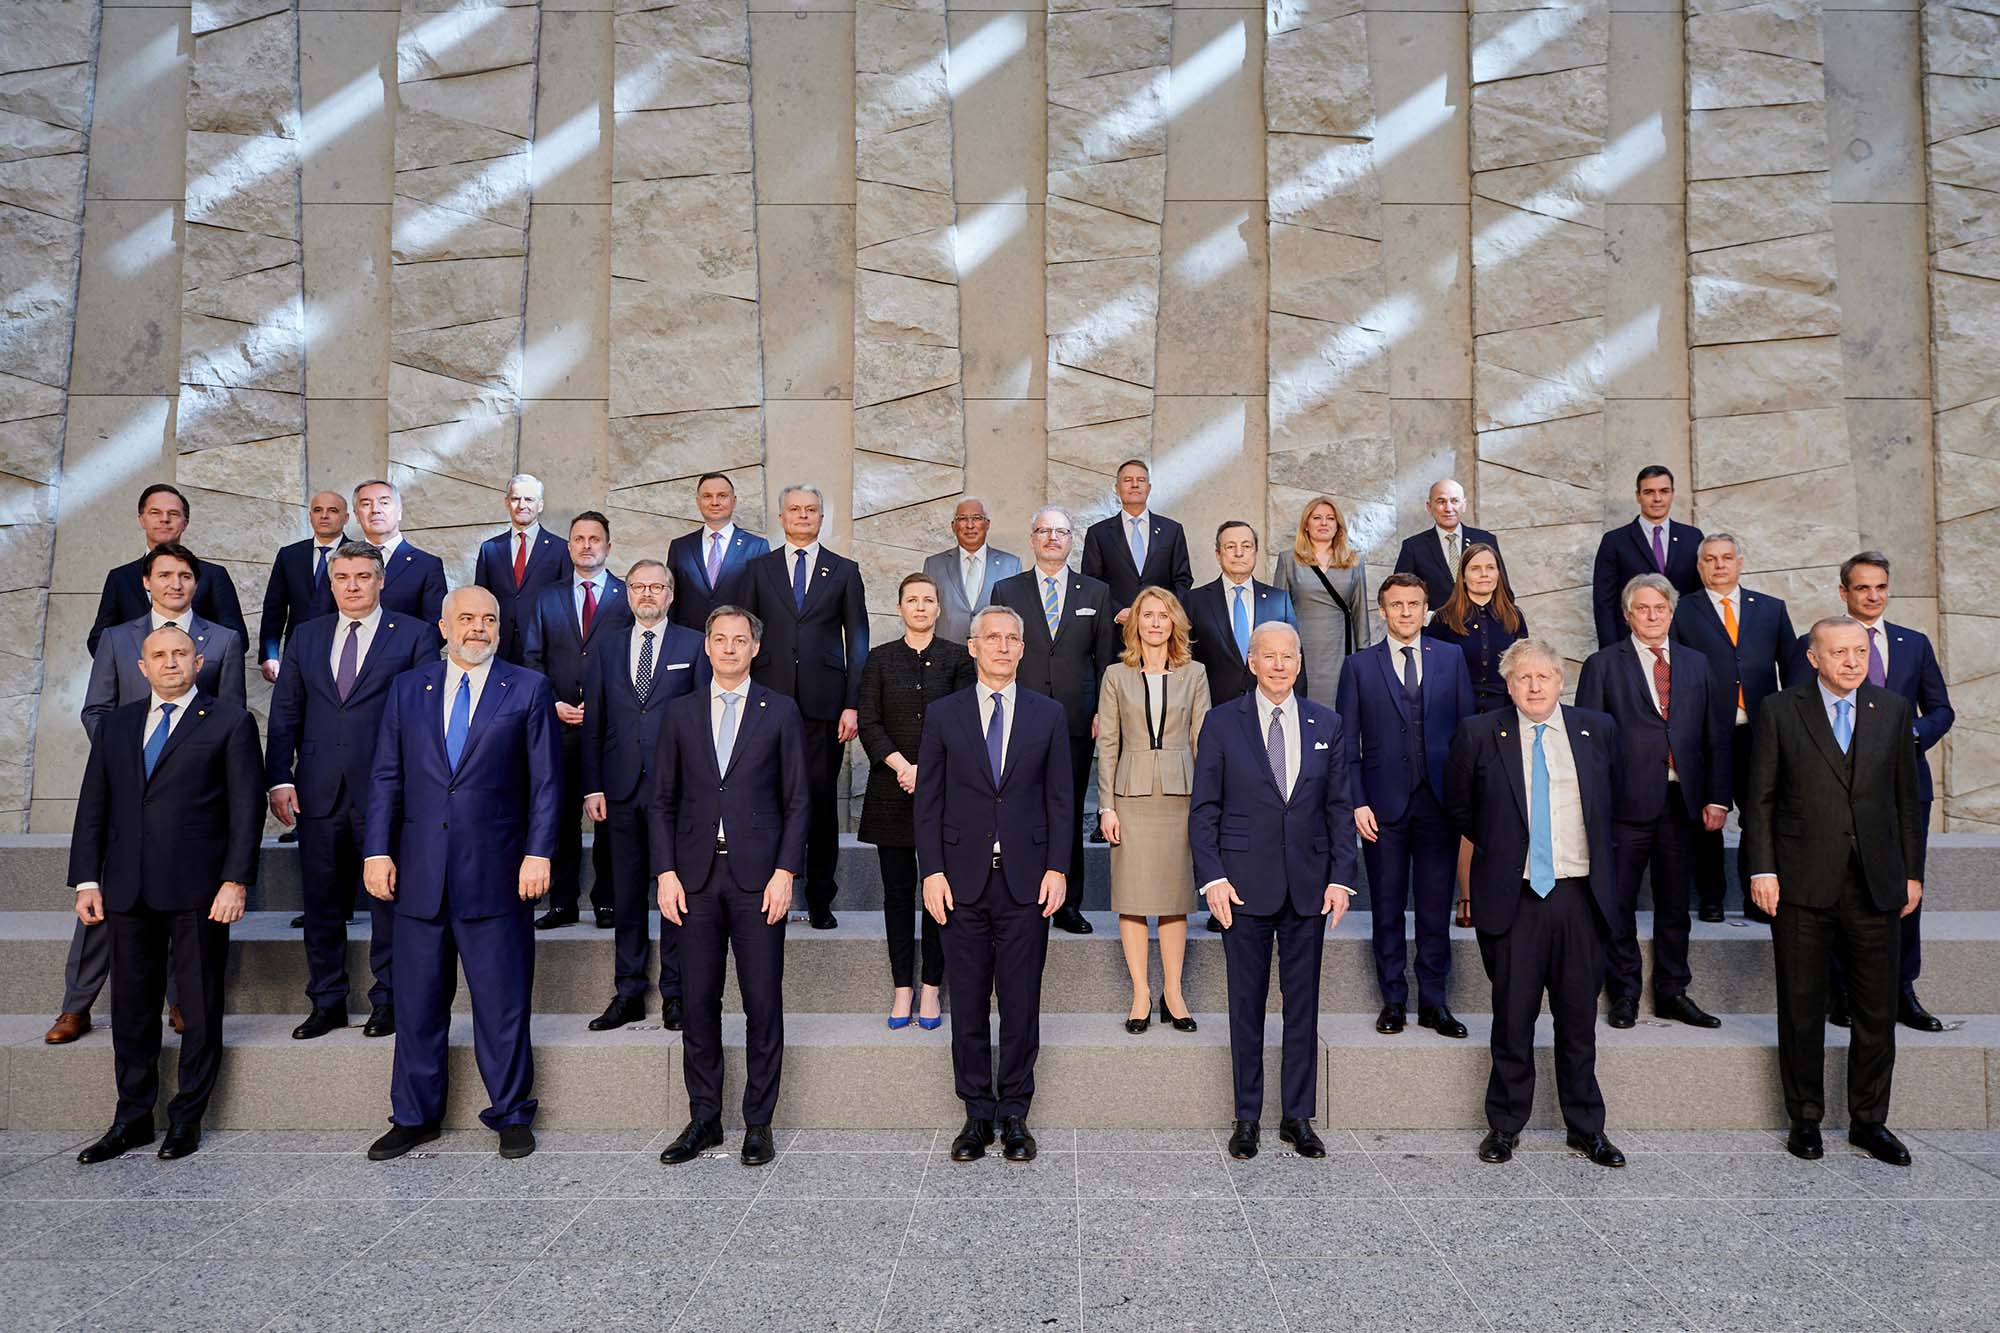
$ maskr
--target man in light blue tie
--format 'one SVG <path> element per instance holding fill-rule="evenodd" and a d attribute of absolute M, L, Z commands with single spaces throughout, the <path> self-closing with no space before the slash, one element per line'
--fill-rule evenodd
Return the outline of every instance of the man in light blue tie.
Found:
<path fill-rule="evenodd" d="M 1229 702 L 1254 689 L 1256 681 L 1246 662 L 1251 628 L 1270 621 L 1298 627 L 1289 591 L 1255 579 L 1259 548 L 1256 528 L 1246 520 L 1228 519 L 1216 529 L 1215 554 L 1220 573 L 1217 579 L 1189 590 L 1183 599 L 1190 622 L 1191 652 L 1207 673 L 1212 706 Z M 1303 695 L 1308 687 L 1302 674 L 1296 687 Z"/>
<path fill-rule="evenodd" d="M 1474 927 L 1493 993 L 1492 1060 L 1486 1103 L 1490 1131 L 1478 1149 L 1483 1162 L 1508 1162 L 1534 1107 L 1536 1021 L 1546 991 L 1553 1020 L 1558 1096 L 1571 1150 L 1604 1167 L 1623 1167 L 1626 1158 L 1604 1134 L 1605 1108 L 1595 1072 L 1596 1003 L 1617 895 L 1613 824 L 1617 777 L 1615 724 L 1608 714 L 1562 705 L 1563 657 L 1551 644 L 1532 638 L 1516 641 L 1502 657 L 1501 668 L 1514 708 L 1463 719 L 1452 742 L 1445 775 L 1445 813 L 1473 849 L 1458 919 Z"/>

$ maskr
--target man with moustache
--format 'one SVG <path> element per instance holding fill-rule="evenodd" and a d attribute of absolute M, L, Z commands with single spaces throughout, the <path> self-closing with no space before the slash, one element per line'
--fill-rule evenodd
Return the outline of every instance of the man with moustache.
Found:
<path fill-rule="evenodd" d="M 263 603 L 259 637 L 261 675 L 270 683 L 277 681 L 283 649 L 290 636 L 307 621 L 333 612 L 335 607 L 326 565 L 345 538 L 344 529 L 349 516 L 347 500 L 337 492 L 323 491 L 312 496 L 306 509 L 313 536 L 281 547 L 274 561 Z"/>
<path fill-rule="evenodd" d="M 87 639 L 88 652 L 95 658 L 101 637 L 108 628 L 131 621 L 146 614 L 149 598 L 143 582 L 143 557 L 112 568 L 106 575 L 96 615 Z M 156 482 L 142 490 L 137 505 L 137 520 L 149 552 L 161 545 L 181 545 L 192 512 L 186 497 L 172 485 Z M 238 651 L 247 651 L 250 641 L 234 585 L 225 568 L 219 565 L 197 566 L 205 576 L 198 580 L 191 603 L 200 618 L 233 631 L 238 637 Z"/>
<path fill-rule="evenodd" d="M 501 659 L 518 664 L 524 661 L 520 626 L 543 588 L 567 581 L 572 571 L 566 542 L 544 529 L 539 521 L 544 509 L 544 485 L 538 477 L 523 473 L 510 477 L 505 498 L 509 516 L 509 530 L 485 540 L 478 551 L 474 582 L 493 594 L 501 609 Z"/>
<path fill-rule="evenodd" d="M 384 563 L 384 579 L 380 602 L 389 611 L 431 623 L 438 622 L 448 586 L 441 558 L 412 546 L 402 535 L 403 504 L 399 489 L 386 480 L 374 479 L 360 483 L 354 490 L 354 511 L 365 539 L 381 551 Z"/>

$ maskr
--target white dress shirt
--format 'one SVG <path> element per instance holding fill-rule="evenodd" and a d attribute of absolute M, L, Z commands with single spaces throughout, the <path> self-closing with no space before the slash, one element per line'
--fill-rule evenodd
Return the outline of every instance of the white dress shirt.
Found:
<path fill-rule="evenodd" d="M 797 554 L 802 550 L 806 556 L 805 564 L 808 581 L 812 578 L 822 544 L 816 539 L 802 548 L 788 541 L 784 545 L 784 560 L 786 579 L 789 584 L 797 564 Z"/>
<path fill-rule="evenodd" d="M 959 569 L 963 593 L 968 607 L 975 610 L 979 607 L 979 595 L 983 588 L 988 548 L 983 542 L 979 547 L 969 552 L 959 546 L 958 551 Z"/>
<path fill-rule="evenodd" d="M 472 718 L 476 717 L 481 697 L 490 673 L 492 658 L 476 667 L 468 669 L 447 658 L 443 695 L 443 724 L 447 731 L 453 704 L 462 679 L 470 680 L 470 695 L 468 717 L 468 727 Z"/>
<path fill-rule="evenodd" d="M 379 546 L 385 569 L 385 579 L 387 566 L 396 552 L 405 541 L 399 530 L 391 539 Z"/>
<path fill-rule="evenodd" d="M 724 696 L 733 693 L 737 696 L 735 712 L 737 728 L 735 740 L 732 744 L 732 758 L 734 753 L 734 744 L 740 742 L 746 717 L 750 681 L 747 677 L 731 690 L 712 678 L 710 690 L 710 729 L 712 754 L 721 736 L 721 727 L 726 711 Z M 719 818 L 715 837 L 726 842 L 726 835 Z"/>
<path fill-rule="evenodd" d="M 1542 744 L 1550 778 L 1552 853 L 1554 873 L 1557 878 L 1587 878 L 1590 868 L 1588 837 L 1582 807 L 1580 785 L 1561 706 L 1548 718 Z M 1516 717 L 1520 732 L 1524 790 L 1529 817 L 1529 829 L 1533 828 L 1533 746 L 1536 724 L 1516 708 Z M 1524 863 L 1521 878 L 1528 879 L 1528 866 Z"/>
<path fill-rule="evenodd" d="M 1403 680 L 1405 660 L 1403 649 L 1407 647 L 1414 650 L 1409 660 L 1414 661 L 1417 683 L 1420 688 L 1423 678 L 1423 664 L 1420 635 L 1407 640 L 1399 640 L 1391 633 L 1385 633 L 1385 639 L 1389 648 L 1393 672 L 1399 682 Z"/>
<path fill-rule="evenodd" d="M 144 747 L 163 723 L 167 728 L 167 734 L 170 739 L 173 730 L 181 723 L 196 692 L 191 689 L 171 701 L 162 698 L 156 690 L 151 692 L 148 719 L 142 731 L 142 755 Z M 76 892 L 101 888 L 100 881 L 83 881 L 73 886 Z M 161 711 L 162 705 L 171 702 L 175 705 L 174 712 L 163 717 Z"/>
<path fill-rule="evenodd" d="M 1638 657 L 1640 672 L 1655 712 L 1662 712 L 1654 672 L 1655 652 L 1634 633 L 1630 638 Z M 1672 668 L 1672 653 L 1670 639 L 1660 645 L 1659 654 L 1667 663 L 1671 675 Z M 1670 758 L 1669 763 L 1668 780 L 1678 782 L 1678 773 Z"/>
<path fill-rule="evenodd" d="M 329 655 L 329 668 L 336 680 L 345 643 L 350 633 L 358 633 L 357 654 L 357 672 L 364 666 L 382 619 L 382 609 L 379 602 L 367 616 L 357 619 L 342 614 L 338 618 Z M 360 625 L 359 631 L 350 631 L 350 625 Z"/>
<path fill-rule="evenodd" d="M 1011 681 L 997 692 L 1003 700 L 1001 743 L 1001 764 L 1003 773 L 1017 713 L 1018 690 L 1016 681 Z M 983 739 L 991 722 L 995 690 L 982 681 L 975 681 L 975 698 L 979 711 L 980 732 Z M 1002 851 L 997 837 L 992 850 L 996 855 Z"/>
<path fill-rule="evenodd" d="M 1704 588 L 1705 595 L 1709 598 L 1718 618 L 1727 626 L 1728 618 L 1725 614 L 1725 602 L 1730 604 L 1729 613 L 1737 622 L 1740 637 L 1743 616 L 1742 591 L 1740 583 L 1727 593 L 1718 593 L 1712 589 Z M 1734 714 L 1734 725 L 1742 726 L 1748 724 L 1747 709 L 1738 706 Z"/>
<path fill-rule="evenodd" d="M 516 555 L 522 549 L 524 537 L 526 554 L 531 558 L 538 544 L 543 529 L 538 520 L 524 529 L 510 528 L 509 545 L 507 556 L 510 566 Z"/>
<path fill-rule="evenodd" d="M 1671 536 L 1671 521 L 1670 517 L 1654 521 L 1641 514 L 1637 516 L 1643 541 L 1650 556 L 1652 549 L 1654 533 L 1657 528 L 1659 533 L 1662 550 L 1670 550 Z"/>
<path fill-rule="evenodd" d="M 148 634 L 170 623 L 192 636 L 191 625 L 194 616 L 191 605 L 173 617 L 163 613 L 155 606 L 149 608 L 150 623 Z"/>

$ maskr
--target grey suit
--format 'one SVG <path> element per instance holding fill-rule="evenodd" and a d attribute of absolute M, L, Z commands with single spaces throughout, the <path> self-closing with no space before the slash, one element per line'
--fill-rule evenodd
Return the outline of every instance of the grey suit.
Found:
<path fill-rule="evenodd" d="M 923 570 L 939 587 L 940 612 L 935 632 L 941 637 L 962 643 L 969 639 L 970 620 L 973 612 L 991 603 L 994 586 L 997 582 L 1020 572 L 1022 567 L 1018 557 L 987 545 L 983 584 L 976 602 L 968 604 L 964 588 L 960 547 L 955 545 L 948 550 L 937 552 L 925 559 Z"/>

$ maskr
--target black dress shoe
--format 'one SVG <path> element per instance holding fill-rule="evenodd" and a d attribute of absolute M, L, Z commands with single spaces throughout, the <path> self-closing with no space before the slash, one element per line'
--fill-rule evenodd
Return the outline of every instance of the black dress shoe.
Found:
<path fill-rule="evenodd" d="M 1925 1009 L 1912 992 L 1902 996 L 1899 1003 L 1897 1019 L 1899 1023 L 1916 1031 L 1936 1033 L 1946 1030 L 1944 1023 Z"/>
<path fill-rule="evenodd" d="M 368 1150 L 367 1157 L 372 1161 L 385 1161 L 398 1158 L 422 1144 L 434 1141 L 440 1136 L 440 1130 L 436 1125 L 422 1126 L 392 1125 L 392 1129 L 376 1140 Z"/>
<path fill-rule="evenodd" d="M 1721 1027 L 1721 1019 L 1703 1010 L 1690 997 L 1684 995 L 1655 997 L 1655 1012 L 1657 1017 L 1678 1022 L 1699 1028 L 1712 1029 Z"/>
<path fill-rule="evenodd" d="M 995 1141 L 993 1121 L 969 1117 L 951 1145 L 950 1158 L 953 1162 L 966 1163 L 978 1160 L 985 1155 L 985 1149 Z"/>
<path fill-rule="evenodd" d="M 1220 933 L 1224 930 L 1221 921 L 1211 912 L 1207 917 L 1204 926 L 1205 931 L 1212 933 Z"/>
<path fill-rule="evenodd" d="M 662 1023 L 665 1030 L 672 1031 L 681 1031 L 684 1018 L 684 1006 L 680 996 L 664 997 L 662 1007 Z"/>
<path fill-rule="evenodd" d="M 1227 1147 L 1229 1155 L 1236 1160 L 1250 1160 L 1257 1156 L 1259 1148 L 1260 1126 L 1256 1120 L 1236 1120 Z"/>
<path fill-rule="evenodd" d="M 544 931 L 577 924 L 580 918 L 577 909 L 552 908 L 534 922 L 535 930 Z"/>
<path fill-rule="evenodd" d="M 191 1155 L 200 1148 L 201 1132 L 199 1122 L 170 1125 L 156 1156 L 163 1161 L 177 1160 Z"/>
<path fill-rule="evenodd" d="M 498 1131 L 498 1155 L 504 1159 L 519 1159 L 530 1155 L 536 1150 L 536 1140 L 530 1126 L 525 1124 L 513 1124 L 500 1127 Z"/>
<path fill-rule="evenodd" d="M 294 1040 L 310 1040 L 350 1024 L 345 1009 L 315 1005 L 308 1017 L 293 1029 L 291 1035 Z"/>
<path fill-rule="evenodd" d="M 695 1159 L 708 1149 L 722 1145 L 723 1135 L 721 1126 L 718 1120 L 692 1120 L 683 1130 L 660 1154 L 660 1163 L 671 1166 L 684 1164 Z"/>
<path fill-rule="evenodd" d="M 1036 1141 L 1028 1129 L 1023 1117 L 1003 1117 L 1000 1134 L 1004 1157 L 1007 1161 L 1024 1163 L 1034 1160 L 1037 1152 Z"/>
<path fill-rule="evenodd" d="M 1326 1156 L 1326 1149 L 1322 1140 L 1313 1128 L 1309 1119 L 1281 1119 L 1278 1136 L 1281 1141 L 1292 1145 L 1298 1156 L 1303 1158 L 1318 1159 Z"/>
<path fill-rule="evenodd" d="M 808 916 L 808 923 L 811 929 L 818 930 L 832 930 L 837 928 L 838 922 L 836 917 L 830 909 L 809 909 Z"/>
<path fill-rule="evenodd" d="M 1625 1156 L 1602 1132 L 1586 1135 L 1572 1130 L 1567 1133 L 1566 1143 L 1571 1150 L 1587 1158 L 1595 1164 L 1606 1168 L 1623 1168 L 1627 1164 Z"/>
<path fill-rule="evenodd" d="M 1053 923 L 1057 928 L 1071 934 L 1086 935 L 1094 933 L 1094 927 L 1076 907 L 1067 904 L 1054 914 Z"/>
<path fill-rule="evenodd" d="M 615 918 L 613 910 L 608 908 L 593 908 L 595 926 L 599 929 L 613 929 L 615 925 Z"/>
<path fill-rule="evenodd" d="M 1844 1029 L 1851 1027 L 1851 1018 L 1846 995 L 1829 992 L 1827 1008 L 1827 1024 Z"/>
<path fill-rule="evenodd" d="M 396 1031 L 395 1009 L 392 1002 L 384 1002 L 373 1006 L 369 1017 L 363 1029 L 364 1037 L 374 1038 L 394 1035 Z"/>
<path fill-rule="evenodd" d="M 645 1017 L 644 1000 L 640 997 L 626 997 L 620 996 L 613 999 L 603 1013 L 588 1022 L 588 1029 L 592 1031 L 603 1031 L 621 1027 L 631 1023 L 642 1021 Z"/>
<path fill-rule="evenodd" d="M 1191 1033 L 1198 1030 L 1198 1023 L 1191 1013 L 1178 1017 L 1174 1016 L 1168 1006 L 1166 998 L 1163 992 L 1160 1007 L 1160 1016 L 1162 1023 L 1170 1025 L 1178 1032 Z"/>
<path fill-rule="evenodd" d="M 1469 1037 L 1469 1029 L 1454 1016 L 1447 1006 L 1440 1005 L 1433 1007 L 1420 1007 L 1418 1018 L 1419 1025 L 1433 1030 L 1445 1037 L 1463 1039 Z"/>
<path fill-rule="evenodd" d="M 1703 905 L 1698 908 L 1698 919 L 1703 922 L 1714 923 L 1722 923 L 1725 919 L 1724 908 L 1719 905 Z"/>
<path fill-rule="evenodd" d="M 1128 1017 L 1124 1023 L 1124 1028 L 1127 1033 L 1133 1035 L 1141 1035 L 1149 1030 L 1151 1022 L 1151 1011 L 1150 1003 L 1145 1013 L 1137 1018 Z"/>
<path fill-rule="evenodd" d="M 1862 1123 L 1851 1126 L 1848 1135 L 1850 1144 L 1861 1149 L 1879 1161 L 1896 1166 L 1910 1166 L 1912 1156 L 1899 1138 L 1880 1123 L 1870 1124 Z"/>
<path fill-rule="evenodd" d="M 92 1164 L 116 1158 L 133 1149 L 150 1144 L 155 1136 L 150 1121 L 134 1121 L 121 1125 L 115 1124 L 100 1139 L 81 1150 L 76 1158 L 79 1163 Z"/>
<path fill-rule="evenodd" d="M 291 929 L 303 929 L 305 922 L 305 917 L 302 913 L 295 916 L 291 919 L 289 924 Z"/>
<path fill-rule="evenodd" d="M 1511 1160 L 1518 1136 L 1515 1132 L 1492 1129 L 1482 1140 L 1477 1151 L 1480 1161 L 1490 1164 L 1502 1164 Z"/>
<path fill-rule="evenodd" d="M 1406 1022 L 1406 1007 L 1398 1004 L 1385 1004 L 1380 1011 L 1374 1028 L 1379 1034 L 1390 1035 L 1399 1034 L 1405 1030 Z"/>
<path fill-rule="evenodd" d="M 1807 1121 L 1794 1121 L 1786 1141 L 1786 1150 L 1796 1157 L 1810 1161 L 1820 1160 L 1824 1153 L 1821 1131 L 1818 1123 Z"/>
<path fill-rule="evenodd" d="M 1614 1029 L 1629 1029 L 1635 1027 L 1637 1016 L 1637 999 L 1628 997 L 1618 997 L 1611 1000 L 1607 1020 L 1609 1026 Z"/>
<path fill-rule="evenodd" d="M 769 1124 L 759 1125 L 746 1125 L 740 1152 L 740 1159 L 744 1166 L 758 1166 L 770 1163 L 775 1155 L 772 1133 Z"/>

